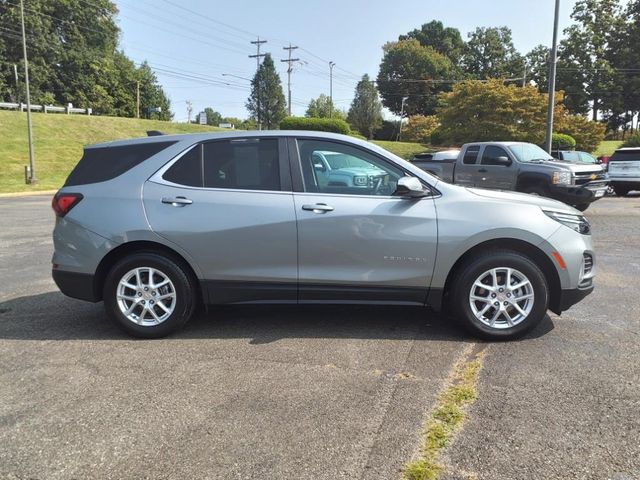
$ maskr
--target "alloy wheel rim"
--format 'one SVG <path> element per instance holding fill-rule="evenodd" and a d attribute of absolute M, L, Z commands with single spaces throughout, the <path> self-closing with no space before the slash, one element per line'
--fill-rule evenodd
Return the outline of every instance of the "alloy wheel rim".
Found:
<path fill-rule="evenodd" d="M 167 320 L 174 311 L 176 304 L 176 291 L 174 285 L 168 276 L 160 270 L 150 267 L 138 267 L 127 272 L 119 281 L 116 294 L 118 307 L 123 315 L 130 321 L 141 326 L 155 326 Z"/>
<path fill-rule="evenodd" d="M 498 267 L 486 271 L 476 278 L 471 288 L 469 296 L 469 302 L 472 312 L 477 320 L 493 329 L 504 329 L 511 328 L 523 322 L 529 315 L 533 309 L 535 297 L 533 287 L 529 279 L 521 272 L 515 269 L 507 267 Z"/>

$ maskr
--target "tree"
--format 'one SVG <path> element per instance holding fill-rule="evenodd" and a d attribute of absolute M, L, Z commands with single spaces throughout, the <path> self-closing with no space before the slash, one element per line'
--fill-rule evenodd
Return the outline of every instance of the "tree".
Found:
<path fill-rule="evenodd" d="M 170 120 L 173 115 L 170 110 L 170 101 L 160 86 L 154 73 L 145 61 L 138 70 L 137 75 L 140 82 L 140 96 L 141 110 L 145 117 L 162 120 Z M 160 108 L 160 112 L 155 113 L 151 110 Z"/>
<path fill-rule="evenodd" d="M 378 92 L 366 73 L 358 83 L 355 90 L 355 95 L 348 113 L 347 119 L 350 125 L 369 139 L 373 138 L 373 133 L 382 125 L 382 106 L 378 97 Z"/>
<path fill-rule="evenodd" d="M 430 47 L 424 47 L 415 39 L 387 43 L 383 48 L 384 53 L 377 79 L 377 83 L 383 105 L 397 115 L 402 112 L 406 115 L 432 115 L 437 105 L 437 96 L 440 92 L 450 90 L 451 84 L 445 81 L 454 78 L 455 70 L 450 60 Z M 402 108 L 402 97 L 407 97 L 403 110 Z"/>
<path fill-rule="evenodd" d="M 206 124 L 208 125 L 217 126 L 221 123 L 223 123 L 223 117 L 219 112 L 215 111 L 210 107 L 206 107 L 203 111 L 206 116 Z M 200 124 L 200 112 L 196 116 L 195 123 Z M 236 124 L 236 122 L 226 122 L 231 123 Z"/>
<path fill-rule="evenodd" d="M 402 138 L 403 141 L 422 143 L 430 143 L 431 135 L 435 129 L 439 126 L 439 119 L 435 116 L 423 116 L 417 115 L 409 117 L 405 127 L 403 127 Z"/>
<path fill-rule="evenodd" d="M 305 114 L 306 117 L 323 118 L 332 118 L 345 119 L 344 113 L 340 110 L 336 109 L 331 100 L 326 94 L 320 94 L 318 98 L 310 101 Z"/>
<path fill-rule="evenodd" d="M 544 45 L 538 45 L 525 55 L 524 59 L 526 67 L 526 80 L 534 82 L 540 92 L 548 92 L 548 74 L 550 53 L 550 49 Z"/>
<path fill-rule="evenodd" d="M 116 23 L 117 8 L 111 0 L 93 0 L 89 2 L 81 0 L 30 0 L 25 6 L 25 24 L 29 54 L 30 91 L 33 103 L 54 103 L 60 105 L 71 103 L 77 106 L 90 107 L 97 114 L 134 116 L 136 111 L 136 81 L 142 80 L 145 95 L 152 98 L 154 105 L 163 107 L 161 118 L 171 118 L 168 100 L 148 66 L 139 68 L 117 48 L 120 31 Z M 11 97 L 16 97 L 15 81 L 13 77 L 13 65 L 16 64 L 21 78 L 20 99 L 25 100 L 21 36 L 6 30 L 0 33 L 0 96 L 5 97 L 9 89 Z M 0 1 L 0 15 L 3 25 L 12 26 L 20 25 L 19 2 Z"/>
<path fill-rule="evenodd" d="M 465 51 L 462 61 L 465 72 L 477 79 L 506 78 L 521 78 L 524 70 L 524 60 L 514 47 L 510 28 L 504 27 L 479 27 L 468 35 L 469 39 L 465 47 Z"/>
<path fill-rule="evenodd" d="M 458 29 L 450 27 L 445 28 L 442 22 L 434 20 L 424 24 L 419 29 L 415 29 L 405 35 L 400 35 L 399 40 L 417 39 L 423 47 L 430 47 L 450 60 L 457 67 L 464 52 L 464 42 Z"/>
<path fill-rule="evenodd" d="M 277 72 L 272 58 L 270 54 L 266 54 L 263 61 L 255 75 L 251 83 L 251 93 L 246 103 L 246 107 L 259 124 L 268 129 L 276 128 L 280 122 L 286 115 L 286 104 L 280 78 Z"/>
<path fill-rule="evenodd" d="M 507 86 L 501 80 L 491 80 L 487 82 L 468 81 L 456 84 L 452 92 L 440 94 L 441 105 L 438 111 L 438 117 L 442 126 L 437 130 L 446 144 L 462 143 L 473 141 L 508 140 L 529 142 L 540 144 L 544 139 L 546 120 L 547 95 L 538 92 L 537 88 L 532 86 L 518 87 L 512 84 Z M 564 116 L 564 110 L 560 104 L 556 109 L 555 116 Z M 560 93 L 557 97 L 558 105 L 563 100 Z"/>
<path fill-rule="evenodd" d="M 560 43 L 557 86 L 567 92 L 566 106 L 571 112 L 585 114 L 591 109 L 593 119 L 597 120 L 599 111 L 611 109 L 615 101 L 615 73 L 609 60 L 612 40 L 621 34 L 623 21 L 620 10 L 619 0 L 580 0 L 575 4 L 571 17 L 574 23 L 564 31 L 566 38 Z"/>

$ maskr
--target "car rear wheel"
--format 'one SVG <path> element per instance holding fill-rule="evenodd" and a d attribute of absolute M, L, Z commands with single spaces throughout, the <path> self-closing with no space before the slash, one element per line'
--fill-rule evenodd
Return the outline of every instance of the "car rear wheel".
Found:
<path fill-rule="evenodd" d="M 457 320 L 474 335 L 487 339 L 512 339 L 523 335 L 537 325 L 545 316 L 548 304 L 548 288 L 544 275 L 532 260 L 516 251 L 490 251 L 465 263 L 456 275 L 452 291 L 452 310 Z"/>
<path fill-rule="evenodd" d="M 178 262 L 155 253 L 136 253 L 121 260 L 111 269 L 105 281 L 104 292 L 104 302 L 107 313 L 114 320 L 129 334 L 143 338 L 157 338 L 165 336 L 181 328 L 190 318 L 194 309 L 197 291 L 194 282 L 186 268 Z"/>

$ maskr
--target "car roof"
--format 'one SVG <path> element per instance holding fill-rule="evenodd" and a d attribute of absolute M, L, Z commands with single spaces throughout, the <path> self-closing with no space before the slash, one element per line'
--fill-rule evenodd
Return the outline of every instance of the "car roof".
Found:
<path fill-rule="evenodd" d="M 299 130 L 232 130 L 228 131 L 220 131 L 199 133 L 181 134 L 159 135 L 127 139 L 99 143 L 86 146 L 89 148 L 100 148 L 140 144 L 162 142 L 185 142 L 194 143 L 204 141 L 230 138 L 259 137 L 288 137 L 290 136 L 340 140 L 364 146 L 371 146 L 370 143 L 351 136 L 327 132 Z"/>

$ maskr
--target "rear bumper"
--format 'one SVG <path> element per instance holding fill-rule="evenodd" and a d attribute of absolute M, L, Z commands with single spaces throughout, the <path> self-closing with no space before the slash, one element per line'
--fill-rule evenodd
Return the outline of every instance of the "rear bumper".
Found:
<path fill-rule="evenodd" d="M 74 298 L 91 302 L 98 302 L 100 299 L 96 293 L 94 287 L 94 275 L 53 269 L 52 274 L 53 280 L 64 295 Z"/>
<path fill-rule="evenodd" d="M 597 182 L 599 183 L 588 184 L 577 186 L 550 186 L 550 196 L 555 199 L 570 205 L 578 205 L 591 203 L 603 197 L 607 189 L 608 182 Z"/>

